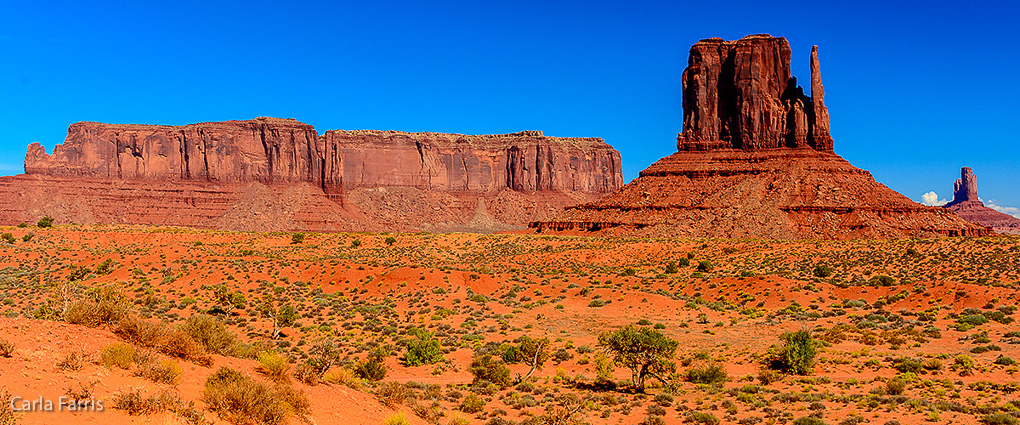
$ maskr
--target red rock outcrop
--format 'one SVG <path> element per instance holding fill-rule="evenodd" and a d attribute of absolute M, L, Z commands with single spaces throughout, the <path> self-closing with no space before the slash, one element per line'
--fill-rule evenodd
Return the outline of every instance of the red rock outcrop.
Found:
<path fill-rule="evenodd" d="M 252 120 L 192 124 L 183 126 L 123 125 L 82 122 L 71 125 L 65 142 L 48 154 L 38 142 L 29 146 L 25 161 L 26 175 L 0 178 L 0 189 L 18 200 L 0 208 L 0 222 L 8 224 L 34 220 L 49 213 L 64 222 L 161 224 L 244 230 L 427 230 L 469 222 L 486 223 L 485 217 L 479 218 L 479 204 L 500 230 L 507 224 L 520 226 L 537 219 L 548 219 L 568 205 L 591 201 L 622 186 L 619 153 L 601 139 L 547 137 L 536 131 L 499 135 L 469 135 L 383 131 L 330 131 L 320 136 L 312 126 L 291 119 L 259 118 Z"/>
<path fill-rule="evenodd" d="M 811 96 L 806 96 L 791 73 L 790 64 L 791 51 L 787 40 L 766 35 L 752 35 L 733 42 L 715 38 L 698 41 L 690 50 L 689 63 L 683 74 L 684 126 L 676 144 L 679 151 L 706 150 L 725 148 L 752 150 L 807 146 L 822 151 L 832 151 L 832 140 L 829 134 L 828 112 L 825 107 L 816 45 L 811 54 Z"/>
<path fill-rule="evenodd" d="M 964 219 L 990 228 L 997 233 L 1020 235 L 1020 219 L 985 206 L 978 196 L 977 187 L 977 179 L 970 167 L 961 167 L 961 178 L 956 180 L 954 184 L 954 200 L 943 207 L 953 211 L 959 216 Z"/>
<path fill-rule="evenodd" d="M 688 68 L 684 72 L 684 131 L 677 138 L 677 152 L 656 162 L 618 191 L 595 202 L 572 207 L 553 220 L 530 223 L 533 231 L 661 236 L 798 239 L 842 239 L 989 235 L 989 229 L 965 221 L 943 208 L 922 206 L 875 181 L 867 171 L 857 169 L 833 152 L 816 48 L 811 53 L 812 93 L 807 97 L 790 74 L 790 49 L 786 39 L 754 34 L 737 41 L 703 40 L 692 46 Z"/>

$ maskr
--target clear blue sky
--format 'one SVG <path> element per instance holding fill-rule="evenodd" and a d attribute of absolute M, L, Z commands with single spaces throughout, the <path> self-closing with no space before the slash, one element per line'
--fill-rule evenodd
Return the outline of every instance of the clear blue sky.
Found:
<path fill-rule="evenodd" d="M 175 124 L 271 116 L 296 118 L 319 129 L 382 129 L 468 133 L 500 133 L 535 128 L 553 136 L 601 136 L 621 152 L 627 181 L 655 160 L 673 152 L 682 121 L 681 78 L 690 45 L 708 36 L 735 39 L 748 34 L 767 33 L 788 38 L 793 49 L 794 74 L 807 82 L 810 46 L 818 44 L 836 151 L 858 167 L 870 170 L 877 180 L 917 201 L 929 190 L 949 199 L 961 165 L 974 167 L 982 198 L 1008 206 L 1020 206 L 1020 86 L 1017 82 L 1020 65 L 1020 9 L 1011 2 L 886 2 L 717 2 L 471 1 L 457 2 L 407 1 L 293 2 L 225 2 L 213 6 L 202 2 L 5 2 L 0 20 L 0 174 L 20 174 L 27 144 L 40 141 L 49 150 L 64 139 L 68 125 L 76 121 Z"/>

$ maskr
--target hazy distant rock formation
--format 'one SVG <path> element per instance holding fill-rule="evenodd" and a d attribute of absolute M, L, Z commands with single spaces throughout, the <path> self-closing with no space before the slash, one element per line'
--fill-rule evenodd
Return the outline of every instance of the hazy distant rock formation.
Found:
<path fill-rule="evenodd" d="M 253 120 L 203 123 L 182 126 L 128 125 L 81 122 L 70 125 L 66 140 L 49 154 L 36 142 L 27 149 L 24 175 L 0 179 L 0 189 L 14 193 L 15 201 L 0 209 L 0 222 L 36 221 L 43 214 L 56 215 L 59 221 L 164 224 L 233 229 L 386 230 L 428 230 L 434 225 L 464 223 L 477 216 L 476 207 L 483 204 L 499 225 L 522 225 L 532 220 L 551 217 L 565 206 L 593 200 L 623 185 L 619 153 L 601 139 L 545 137 L 540 130 L 498 135 L 470 135 L 361 130 L 353 131 L 331 130 L 320 136 L 312 126 L 291 119 L 259 118 Z"/>
<path fill-rule="evenodd" d="M 990 228 L 996 232 L 1006 234 L 1020 234 L 1020 220 L 1010 215 L 992 209 L 985 206 L 978 196 L 977 187 L 977 179 L 970 167 L 961 167 L 961 178 L 956 180 L 954 184 L 954 199 L 943 207 L 955 212 L 959 216 L 967 220 Z"/>
<path fill-rule="evenodd" d="M 924 207 L 875 181 L 868 172 L 854 167 L 833 151 L 816 46 L 811 51 L 811 96 L 806 96 L 790 74 L 790 49 L 787 40 L 767 35 L 752 35 L 733 42 L 716 38 L 700 41 L 691 48 L 688 68 L 683 72 L 684 127 L 677 139 L 677 152 L 660 160 L 641 172 L 639 177 L 611 195 L 594 202 L 569 208 L 554 220 L 530 223 L 535 231 L 616 233 L 629 235 L 801 239 L 820 238 L 833 239 L 987 235 L 990 231 L 937 207 Z"/>

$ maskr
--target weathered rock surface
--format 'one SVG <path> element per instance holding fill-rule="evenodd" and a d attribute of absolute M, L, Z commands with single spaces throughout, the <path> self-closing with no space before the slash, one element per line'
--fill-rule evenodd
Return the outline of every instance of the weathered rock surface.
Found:
<path fill-rule="evenodd" d="M 678 151 L 707 150 L 725 148 L 752 150 L 808 146 L 821 151 L 832 151 L 833 146 L 829 131 L 828 113 L 825 105 L 816 45 L 811 52 L 811 96 L 806 96 L 791 73 L 790 64 L 791 51 L 787 39 L 763 35 L 753 35 L 734 41 L 713 38 L 699 41 L 690 49 L 689 64 L 683 74 L 684 127 L 677 141 Z"/>
<path fill-rule="evenodd" d="M 985 206 L 978 196 L 977 187 L 977 179 L 970 167 L 961 167 L 961 178 L 956 180 L 954 184 L 954 200 L 943 207 L 953 211 L 959 216 L 964 219 L 990 228 L 997 233 L 1020 235 L 1020 219 L 992 209 Z"/>
<path fill-rule="evenodd" d="M 807 97 L 790 74 L 790 49 L 786 39 L 756 34 L 737 41 L 703 40 L 694 45 L 684 77 L 684 129 L 677 139 L 678 152 L 656 162 L 618 191 L 595 202 L 571 207 L 553 220 L 530 223 L 533 231 L 660 236 L 800 239 L 847 239 L 946 236 L 978 236 L 990 234 L 989 229 L 966 221 L 942 208 L 923 206 L 875 181 L 868 172 L 854 167 L 833 151 L 816 47 L 811 50 L 812 94 Z"/>
<path fill-rule="evenodd" d="M 547 137 L 537 131 L 498 135 L 469 135 L 383 131 L 329 131 L 321 137 L 312 126 L 291 119 L 259 118 L 252 120 L 192 124 L 183 126 L 121 125 L 82 122 L 71 125 L 66 140 L 49 155 L 38 142 L 29 146 L 25 162 L 26 175 L 0 178 L 0 190 L 15 196 L 16 201 L 0 208 L 0 222 L 12 224 L 50 215 L 63 222 L 160 224 L 245 230 L 429 230 L 437 226 L 455 226 L 478 217 L 477 205 L 484 205 L 496 231 L 551 217 L 569 205 L 592 201 L 622 186 L 619 153 L 601 139 Z"/>

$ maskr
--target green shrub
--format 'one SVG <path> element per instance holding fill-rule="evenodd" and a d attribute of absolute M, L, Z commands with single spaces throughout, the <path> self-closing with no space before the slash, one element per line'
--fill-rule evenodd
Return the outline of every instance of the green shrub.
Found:
<path fill-rule="evenodd" d="M 468 394 L 462 401 L 458 409 L 466 413 L 475 413 L 479 412 L 483 410 L 486 404 L 481 398 L 474 394 Z"/>
<path fill-rule="evenodd" d="M 0 239 L 1 239 L 5 242 L 12 245 L 15 244 L 16 240 L 13 235 L 12 233 L 2 233 L 4 234 L 0 234 Z"/>
<path fill-rule="evenodd" d="M 442 348 L 439 340 L 435 339 L 433 333 L 424 331 L 418 331 L 415 339 L 409 342 L 407 347 L 407 351 L 404 357 L 404 364 L 408 366 L 415 366 L 438 363 L 444 360 Z"/>
<path fill-rule="evenodd" d="M 691 422 L 710 425 L 716 425 L 720 423 L 719 419 L 712 414 L 708 412 L 691 411 L 688 416 L 688 420 Z"/>
<path fill-rule="evenodd" d="M 396 239 L 394 237 L 390 236 L 383 241 L 385 242 L 387 246 L 392 246 L 396 241 Z"/>
<path fill-rule="evenodd" d="M 293 234 L 292 233 L 291 244 L 298 244 L 302 243 L 305 237 L 305 234 L 303 233 L 298 232 Z"/>
<path fill-rule="evenodd" d="M 797 419 L 793 421 L 793 425 L 826 425 L 822 419 L 808 416 L 809 417 L 802 417 Z"/>
<path fill-rule="evenodd" d="M 495 358 L 491 355 L 486 354 L 482 356 L 476 356 L 472 361 L 470 367 L 470 371 L 474 377 L 474 382 L 487 381 L 501 387 L 507 387 L 511 384 L 510 372 L 506 365 L 499 359 Z"/>
<path fill-rule="evenodd" d="M 1018 425 L 1018 419 L 1006 413 L 993 413 L 985 415 L 981 419 L 981 423 L 987 425 Z"/>
<path fill-rule="evenodd" d="M 813 275 L 819 278 L 827 278 L 832 275 L 833 269 L 827 265 L 821 264 L 816 266 L 813 270 Z"/>
<path fill-rule="evenodd" d="M 777 352 L 773 350 L 769 359 L 770 367 L 793 374 L 804 375 L 810 374 L 813 368 L 814 358 L 816 355 L 816 342 L 807 330 L 803 330 L 780 335 L 784 342 L 784 346 Z"/>
<path fill-rule="evenodd" d="M 362 385 L 362 380 L 352 370 L 345 368 L 338 368 L 336 369 L 332 369 L 326 372 L 323 377 L 323 381 L 333 385 L 342 385 L 355 390 L 359 390 Z"/>
<path fill-rule="evenodd" d="M 723 366 L 718 364 L 713 364 L 698 368 L 699 367 L 692 368 L 687 371 L 687 378 L 690 382 L 698 384 L 711 384 L 722 383 L 728 381 L 728 375 Z"/>
<path fill-rule="evenodd" d="M 110 367 L 116 366 L 122 369 L 128 369 L 132 363 L 136 360 L 136 350 L 134 346 L 123 342 L 118 342 L 102 348 L 101 355 L 102 361 L 105 366 Z"/>
<path fill-rule="evenodd" d="M 367 356 L 365 360 L 357 363 L 354 372 L 363 379 L 371 381 L 378 381 L 385 378 L 387 370 L 383 360 L 385 355 L 378 351 Z"/>
<path fill-rule="evenodd" d="M 886 394 L 893 395 L 899 395 L 903 393 L 906 388 L 906 384 L 903 380 L 896 378 L 886 381 L 885 388 Z"/>
<path fill-rule="evenodd" d="M 710 261 L 706 260 L 701 260 L 703 261 L 700 261 L 697 267 L 697 271 L 702 272 L 710 272 L 712 271 L 714 267 L 712 263 Z"/>
<path fill-rule="evenodd" d="M 52 226 L 54 219 L 50 217 L 46 216 L 43 216 L 37 223 L 37 227 L 42 228 L 47 228 Z"/>
<path fill-rule="evenodd" d="M 281 382 L 287 380 L 287 372 L 289 368 L 289 361 L 284 355 L 270 351 L 259 351 L 256 356 L 261 371 L 273 380 L 277 382 Z"/>
<path fill-rule="evenodd" d="M 676 261 L 669 261 L 665 267 L 664 273 L 667 274 L 674 274 L 679 272 L 679 268 Z"/>
<path fill-rule="evenodd" d="M 398 412 L 391 415 L 386 418 L 383 425 L 411 425 L 411 423 L 405 416 L 402 412 Z"/>

